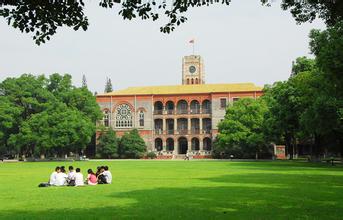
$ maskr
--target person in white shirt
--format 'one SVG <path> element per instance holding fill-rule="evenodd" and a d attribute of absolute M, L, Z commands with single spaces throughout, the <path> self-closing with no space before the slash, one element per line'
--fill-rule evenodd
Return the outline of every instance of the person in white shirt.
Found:
<path fill-rule="evenodd" d="M 57 182 L 57 174 L 60 173 L 60 167 L 56 167 L 54 172 L 51 174 L 49 182 L 50 185 L 55 186 Z"/>
<path fill-rule="evenodd" d="M 69 171 L 67 181 L 69 186 L 74 186 L 75 184 L 75 174 L 73 166 L 69 166 Z"/>
<path fill-rule="evenodd" d="M 108 166 L 104 166 L 104 170 L 103 175 L 105 176 L 107 184 L 111 184 L 112 180 L 112 175 L 110 171 L 107 169 L 109 169 Z"/>
<path fill-rule="evenodd" d="M 75 178 L 75 186 L 84 186 L 83 174 L 79 171 L 81 171 L 80 168 L 76 168 L 76 172 L 74 176 Z"/>
<path fill-rule="evenodd" d="M 67 181 L 68 175 L 64 172 L 59 172 L 58 174 L 57 172 L 56 178 L 56 182 L 55 186 L 62 186 L 67 185 Z"/>

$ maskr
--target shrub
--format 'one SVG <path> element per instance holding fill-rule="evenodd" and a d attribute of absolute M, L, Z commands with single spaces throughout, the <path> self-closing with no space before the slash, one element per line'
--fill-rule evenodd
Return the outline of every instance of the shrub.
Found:
<path fill-rule="evenodd" d="M 137 129 L 134 129 L 129 132 L 124 134 L 121 139 L 120 141 L 119 150 L 119 154 L 121 158 L 125 158 L 138 159 L 143 157 L 146 150 L 146 146 L 144 141 L 140 136 Z"/>
<path fill-rule="evenodd" d="M 146 156 L 148 156 L 146 157 L 150 159 L 154 159 L 158 156 L 153 152 L 148 152 Z"/>
<path fill-rule="evenodd" d="M 98 139 L 97 152 L 97 153 L 101 155 L 101 158 L 111 159 L 112 158 L 118 158 L 118 139 L 117 139 L 115 131 L 111 128 L 107 131 L 104 131 L 103 129 L 102 133 Z"/>

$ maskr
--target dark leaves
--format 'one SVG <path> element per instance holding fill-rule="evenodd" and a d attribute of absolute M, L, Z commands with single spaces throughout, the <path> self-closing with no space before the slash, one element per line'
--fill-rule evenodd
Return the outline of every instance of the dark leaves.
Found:
<path fill-rule="evenodd" d="M 9 25 L 11 25 L 15 28 L 19 28 L 21 32 L 29 33 L 33 33 L 33 39 L 37 45 L 44 43 L 48 40 L 57 32 L 57 28 L 63 26 L 73 27 L 77 31 L 81 26 L 83 30 L 86 30 L 88 25 L 88 20 L 83 11 L 84 3 L 81 1 L 48 1 L 23 0 L 19 1 L 6 1 L 0 10 L 0 15 L 6 19 Z"/>

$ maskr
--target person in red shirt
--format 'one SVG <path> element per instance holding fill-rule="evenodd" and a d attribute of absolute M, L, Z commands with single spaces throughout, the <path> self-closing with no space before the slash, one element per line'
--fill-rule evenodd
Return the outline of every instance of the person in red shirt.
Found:
<path fill-rule="evenodd" d="M 93 169 L 88 169 L 88 175 L 86 180 L 88 185 L 97 185 L 97 178 L 95 174 L 92 170 Z"/>

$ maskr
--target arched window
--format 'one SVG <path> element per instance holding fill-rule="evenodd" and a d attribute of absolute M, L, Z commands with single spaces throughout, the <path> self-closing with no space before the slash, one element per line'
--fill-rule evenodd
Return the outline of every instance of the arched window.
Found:
<path fill-rule="evenodd" d="M 192 151 L 199 151 L 199 139 L 197 138 L 192 138 L 191 143 L 191 147 Z"/>
<path fill-rule="evenodd" d="M 211 102 L 208 100 L 204 100 L 202 104 L 202 113 L 205 114 L 210 114 L 211 112 Z"/>
<path fill-rule="evenodd" d="M 116 109 L 116 127 L 132 127 L 132 112 L 130 106 L 127 104 L 120 104 Z"/>
<path fill-rule="evenodd" d="M 154 104 L 154 114 L 160 115 L 163 114 L 163 103 L 160 101 L 156 101 Z"/>
<path fill-rule="evenodd" d="M 203 139 L 203 149 L 206 151 L 211 151 L 212 147 L 212 142 L 210 138 L 207 137 Z"/>
<path fill-rule="evenodd" d="M 145 112 L 141 111 L 139 113 L 139 124 L 140 126 L 144 126 L 144 113 Z"/>
<path fill-rule="evenodd" d="M 162 151 L 163 149 L 163 144 L 162 139 L 158 138 L 156 138 L 155 141 L 155 149 L 158 151 Z"/>
<path fill-rule="evenodd" d="M 177 104 L 177 113 L 180 114 L 187 114 L 188 112 L 188 103 L 184 100 L 180 100 Z"/>
<path fill-rule="evenodd" d="M 106 110 L 105 109 L 103 118 L 104 124 L 105 127 L 109 127 L 109 112 Z"/>
<path fill-rule="evenodd" d="M 191 84 L 194 84 L 194 79 L 191 79 Z"/>
<path fill-rule="evenodd" d="M 166 150 L 169 151 L 173 151 L 174 149 L 174 140 L 172 138 L 168 138 L 166 141 Z"/>

